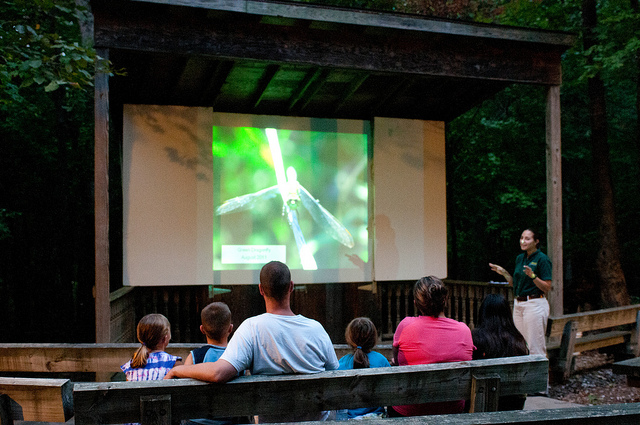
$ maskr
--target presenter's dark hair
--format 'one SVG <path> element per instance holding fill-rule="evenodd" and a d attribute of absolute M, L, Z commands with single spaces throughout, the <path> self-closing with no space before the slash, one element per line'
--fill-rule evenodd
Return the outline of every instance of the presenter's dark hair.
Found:
<path fill-rule="evenodd" d="M 291 280 L 291 274 L 288 266 L 281 262 L 277 261 L 271 261 L 262 267 L 260 274 L 260 281 L 263 293 L 268 297 L 278 300 L 284 299 L 287 294 Z"/>
<path fill-rule="evenodd" d="M 422 278 L 415 283 L 413 293 L 415 304 L 419 312 L 419 315 L 426 316 L 437 317 L 444 311 L 448 298 L 448 290 L 441 280 L 433 276 L 428 276 Z"/>
<path fill-rule="evenodd" d="M 522 231 L 529 231 L 531 232 L 533 236 L 533 240 L 536 241 L 536 248 L 540 248 L 540 238 L 539 233 L 535 230 L 531 228 L 527 228 Z"/>

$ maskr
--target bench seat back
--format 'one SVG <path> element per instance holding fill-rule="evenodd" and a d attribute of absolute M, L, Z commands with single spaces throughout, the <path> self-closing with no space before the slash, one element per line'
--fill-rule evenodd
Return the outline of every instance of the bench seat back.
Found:
<path fill-rule="evenodd" d="M 571 321 L 576 325 L 578 332 L 585 332 L 610 328 L 630 324 L 635 324 L 637 319 L 638 312 L 640 311 L 640 304 L 633 305 L 571 314 L 554 317 L 550 317 L 548 321 L 547 334 L 547 338 L 558 338 L 562 336 L 564 328 L 567 322 Z"/>
<path fill-rule="evenodd" d="M 16 378 L 0 377 L 0 395 L 3 395 L 2 416 L 6 418 L 9 424 L 9 417 L 13 420 L 28 421 L 57 422 L 65 422 L 73 416 L 72 383 L 66 379 Z"/>
<path fill-rule="evenodd" d="M 533 393 L 546 390 L 548 373 L 548 359 L 540 355 L 426 365 L 324 372 L 311 375 L 244 376 L 225 384 L 210 384 L 188 379 L 153 381 L 76 384 L 74 388 L 75 424 L 101 424 L 135 422 L 146 423 L 140 411 L 158 416 L 160 411 L 169 416 L 171 421 L 192 418 L 207 418 L 222 416 L 293 413 L 386 405 L 408 404 L 468 399 L 479 378 L 487 377 L 498 378 L 489 390 L 504 395 Z"/>

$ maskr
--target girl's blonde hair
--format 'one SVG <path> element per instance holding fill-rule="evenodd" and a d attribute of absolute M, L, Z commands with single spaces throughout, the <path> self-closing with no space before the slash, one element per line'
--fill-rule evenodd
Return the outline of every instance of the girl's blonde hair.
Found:
<path fill-rule="evenodd" d="M 137 326 L 137 337 L 142 346 L 135 352 L 131 364 L 131 368 L 142 368 L 146 366 L 149 353 L 157 349 L 167 335 L 170 335 L 170 324 L 167 318 L 160 314 L 148 314 L 141 319 Z"/>
<path fill-rule="evenodd" d="M 376 327 L 370 319 L 365 317 L 360 317 L 352 320 L 348 325 L 345 332 L 345 337 L 347 342 L 354 350 L 354 369 L 363 368 L 369 368 L 370 366 L 367 354 L 373 349 L 376 344 L 378 338 Z"/>

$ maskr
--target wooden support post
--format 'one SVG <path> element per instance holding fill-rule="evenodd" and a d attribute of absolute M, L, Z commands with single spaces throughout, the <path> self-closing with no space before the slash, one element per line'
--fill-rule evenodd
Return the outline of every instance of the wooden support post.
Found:
<path fill-rule="evenodd" d="M 470 413 L 479 412 L 497 411 L 500 391 L 500 375 L 495 374 L 479 377 L 474 375 L 472 379 L 471 394 L 471 400 Z"/>
<path fill-rule="evenodd" d="M 95 76 L 95 104 L 94 164 L 95 168 L 94 173 L 95 243 L 95 284 L 94 291 L 95 301 L 96 343 L 110 343 L 110 304 L 109 299 L 110 285 L 109 262 L 109 79 L 109 75 L 98 66 Z M 102 48 L 96 48 L 97 54 L 108 61 L 108 49 Z"/>
<path fill-rule="evenodd" d="M 578 325 L 572 321 L 568 321 L 565 325 L 561 341 L 561 344 L 557 360 L 557 373 L 563 383 L 570 376 L 572 369 L 577 333 Z"/>
<path fill-rule="evenodd" d="M 140 396 L 141 422 L 142 425 L 171 425 L 171 395 L 161 395 L 157 396 Z"/>
<path fill-rule="evenodd" d="M 547 190 L 547 227 L 548 255 L 553 265 L 553 271 L 552 288 L 549 294 L 550 316 L 559 316 L 563 314 L 563 254 L 562 211 L 562 178 L 561 168 L 562 164 L 561 151 L 560 86 L 550 86 L 547 92 L 546 125 Z"/>

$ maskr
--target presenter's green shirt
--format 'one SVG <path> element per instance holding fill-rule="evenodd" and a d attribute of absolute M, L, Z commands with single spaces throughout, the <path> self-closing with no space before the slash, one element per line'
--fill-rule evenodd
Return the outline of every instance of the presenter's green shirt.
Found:
<path fill-rule="evenodd" d="M 535 284 L 532 279 L 525 274 L 524 270 L 524 266 L 529 266 L 537 277 L 543 280 L 552 280 L 552 265 L 550 259 L 543 253 L 537 249 L 531 256 L 527 257 L 526 251 L 517 256 L 515 270 L 513 276 L 514 296 L 521 296 L 540 295 L 544 293 Z"/>

